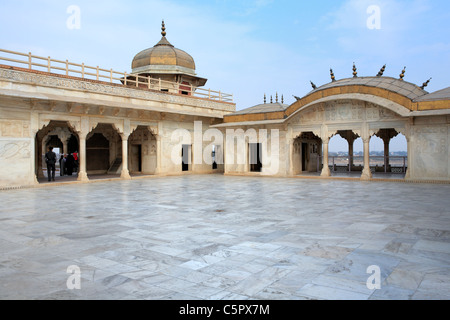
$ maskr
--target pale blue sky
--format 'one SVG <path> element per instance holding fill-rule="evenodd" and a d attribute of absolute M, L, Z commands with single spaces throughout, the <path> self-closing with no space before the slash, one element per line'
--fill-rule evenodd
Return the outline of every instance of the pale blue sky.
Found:
<path fill-rule="evenodd" d="M 160 39 L 161 20 L 165 18 L 168 40 L 177 47 L 191 54 L 195 59 L 198 75 L 209 79 L 206 87 L 234 94 L 238 110 L 263 102 L 263 93 L 284 95 L 286 103 L 294 102 L 292 95 L 303 96 L 311 90 L 310 79 L 318 86 L 330 81 L 328 68 L 333 67 L 337 79 L 351 77 L 353 61 L 357 64 L 359 76 L 376 75 L 383 64 L 387 64 L 386 76 L 398 77 L 403 67 L 407 66 L 405 80 L 420 85 L 429 78 L 434 77 L 427 89 L 432 92 L 449 86 L 448 73 L 450 69 L 450 2 L 446 0 L 329 0 L 307 1 L 267 0 L 214 0 L 204 1 L 196 0 L 170 1 L 154 0 L 144 1 L 130 0 L 86 1 L 82 0 L 4 1 L 0 2 L 0 48 L 36 54 L 121 71 L 131 71 L 131 62 L 135 54 L 157 43 Z M 381 29 L 370 30 L 367 26 L 367 8 L 372 5 L 379 6 L 381 11 Z M 69 30 L 65 24 L 70 15 L 66 11 L 71 4 L 81 9 L 81 29 Z"/>

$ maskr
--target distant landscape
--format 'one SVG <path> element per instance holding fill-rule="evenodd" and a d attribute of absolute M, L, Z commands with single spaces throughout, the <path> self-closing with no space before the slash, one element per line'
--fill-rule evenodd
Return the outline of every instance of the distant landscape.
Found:
<path fill-rule="evenodd" d="M 348 151 L 340 151 L 338 152 L 329 152 L 329 156 L 333 157 L 344 156 L 348 156 Z M 395 152 L 390 152 L 389 155 L 392 156 L 396 156 L 407 157 L 407 151 L 397 151 Z M 379 156 L 383 157 L 384 155 L 384 151 L 371 151 L 370 154 L 370 156 Z M 364 154 L 361 150 L 361 152 L 354 152 L 353 155 L 356 156 L 364 156 Z"/>

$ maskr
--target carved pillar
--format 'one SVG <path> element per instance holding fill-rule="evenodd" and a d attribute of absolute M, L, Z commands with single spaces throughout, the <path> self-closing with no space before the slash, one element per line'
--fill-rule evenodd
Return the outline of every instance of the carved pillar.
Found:
<path fill-rule="evenodd" d="M 411 158 L 412 160 L 411 153 L 411 138 L 409 135 L 405 135 L 405 137 L 407 141 L 407 167 L 405 175 L 405 179 L 411 179 L 411 169 L 412 171 L 411 162 Z"/>
<path fill-rule="evenodd" d="M 156 168 L 155 172 L 156 174 L 160 174 L 161 172 L 161 150 L 162 152 L 161 145 L 161 137 L 160 135 L 156 135 L 156 159 L 157 163 L 156 164 Z"/>
<path fill-rule="evenodd" d="M 385 137 L 383 138 L 384 148 L 384 161 L 385 171 L 386 173 L 389 167 L 389 145 L 391 138 L 389 137 Z"/>
<path fill-rule="evenodd" d="M 68 154 L 68 143 L 70 139 L 69 137 L 68 139 L 64 139 L 62 140 L 63 146 L 63 148 L 62 153 L 64 154 Z"/>
<path fill-rule="evenodd" d="M 39 164 L 38 159 L 39 153 L 36 147 L 37 145 L 37 134 L 38 130 L 36 129 L 31 129 L 30 131 L 31 135 L 30 144 L 31 167 L 31 171 L 32 175 L 31 180 L 31 184 L 38 184 L 37 175 L 37 167 Z"/>
<path fill-rule="evenodd" d="M 122 141 L 122 167 L 121 178 L 124 179 L 131 179 L 128 168 L 128 140 L 129 134 L 121 133 L 123 134 L 120 134 Z"/>
<path fill-rule="evenodd" d="M 361 177 L 362 180 L 369 180 L 372 178 L 372 174 L 370 168 L 370 137 L 365 137 L 367 138 L 363 138 L 364 148 L 364 168 Z"/>
<path fill-rule="evenodd" d="M 289 167 L 288 174 L 292 176 L 295 174 L 294 161 L 294 145 L 295 139 L 291 138 L 288 139 L 289 143 L 289 149 L 288 147 L 289 153 L 289 158 L 288 156 L 289 162 Z"/>
<path fill-rule="evenodd" d="M 80 149 L 78 155 L 79 162 L 79 166 L 78 181 L 89 181 L 89 179 L 87 175 L 86 162 L 87 151 L 86 148 L 86 139 L 87 133 L 82 131 L 78 131 L 79 143 L 79 147 Z"/>
<path fill-rule="evenodd" d="M 352 138 L 348 139 L 348 143 L 349 147 L 348 149 L 349 163 L 349 170 L 350 172 L 353 167 L 354 161 L 354 139 L 350 139 Z"/>
<path fill-rule="evenodd" d="M 329 154 L 328 150 L 329 142 L 330 138 L 329 137 L 325 137 L 327 138 L 322 139 L 323 147 L 323 168 L 321 173 L 321 177 L 327 177 L 331 176 L 331 173 L 328 165 L 329 159 Z"/>

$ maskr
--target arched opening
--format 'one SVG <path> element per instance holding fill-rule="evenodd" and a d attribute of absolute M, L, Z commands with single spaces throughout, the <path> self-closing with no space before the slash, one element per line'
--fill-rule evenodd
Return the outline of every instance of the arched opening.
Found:
<path fill-rule="evenodd" d="M 371 139 L 371 168 L 374 173 L 389 173 L 398 178 L 398 174 L 402 175 L 406 175 L 408 154 L 407 149 L 407 142 L 405 136 L 392 128 L 387 128 L 385 129 L 380 129 Z"/>
<path fill-rule="evenodd" d="M 398 135 L 390 140 L 389 145 L 389 157 L 391 168 L 391 173 L 403 173 L 406 175 L 408 168 L 408 143 L 406 137 L 402 133 L 398 133 Z"/>
<path fill-rule="evenodd" d="M 122 146 L 121 137 L 113 125 L 105 123 L 99 123 L 86 137 L 86 170 L 88 175 L 119 175 L 122 168 Z"/>
<path fill-rule="evenodd" d="M 386 172 L 387 168 L 386 161 L 388 161 L 387 155 L 385 155 L 384 144 L 382 139 L 376 135 L 371 137 L 369 144 L 370 154 L 369 153 L 370 159 L 370 166 L 372 174 L 377 173 Z"/>
<path fill-rule="evenodd" d="M 294 139 L 293 148 L 293 170 L 294 174 L 299 174 L 320 172 L 322 168 L 321 155 L 322 157 L 322 142 L 321 138 L 316 135 L 312 132 L 302 132 L 298 137 Z"/>
<path fill-rule="evenodd" d="M 351 130 L 340 130 L 330 139 L 329 144 L 329 163 L 330 171 L 334 173 L 347 173 L 355 171 L 357 172 L 362 170 L 359 165 L 359 159 L 358 155 L 355 155 L 355 149 L 354 151 L 355 141 L 361 138 Z M 357 164 L 355 167 L 355 163 Z"/>
<path fill-rule="evenodd" d="M 39 183 L 47 182 L 48 180 L 47 166 L 44 159 L 49 147 L 53 147 L 57 157 L 55 180 L 67 180 L 68 177 L 65 162 L 66 157 L 79 149 L 78 135 L 68 123 L 64 121 L 52 121 L 36 133 L 35 142 L 35 173 Z M 74 163 L 73 171 L 75 179 L 77 175 L 77 167 Z"/>
<path fill-rule="evenodd" d="M 92 174 L 97 173 L 101 174 L 107 172 L 109 168 L 109 160 L 110 156 L 109 151 L 109 140 L 100 133 L 94 133 L 86 142 L 86 163 L 87 171 Z"/>
<path fill-rule="evenodd" d="M 128 157 L 129 161 L 129 168 L 130 174 L 155 174 L 157 167 L 157 142 L 156 138 L 149 129 L 145 126 L 138 126 L 134 132 L 130 135 L 128 141 L 129 145 L 128 149 L 129 155 Z"/>

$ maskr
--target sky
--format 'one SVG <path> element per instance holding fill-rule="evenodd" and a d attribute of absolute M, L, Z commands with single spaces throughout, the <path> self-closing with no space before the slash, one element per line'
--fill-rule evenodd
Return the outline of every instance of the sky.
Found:
<path fill-rule="evenodd" d="M 82 0 L 10 1 L 0 0 L 0 48 L 39 55 L 120 71 L 131 72 L 131 60 L 139 52 L 156 44 L 161 38 L 161 20 L 165 19 L 167 38 L 174 46 L 187 52 L 195 59 L 197 76 L 209 79 L 205 87 L 233 94 L 237 111 L 263 102 L 264 95 L 283 95 L 286 104 L 295 102 L 294 95 L 301 97 L 311 91 L 310 80 L 319 86 L 330 82 L 329 68 L 332 68 L 337 79 L 352 77 L 353 61 L 357 67 L 359 76 L 375 76 L 383 65 L 387 65 L 385 76 L 398 77 L 403 67 L 407 66 L 405 80 L 419 85 L 433 77 L 426 90 L 433 92 L 449 86 L 448 73 L 450 69 L 450 2 L 446 0 L 319 0 L 315 1 L 261 0 L 167 0 L 130 0 L 86 1 Z M 72 5 L 79 9 L 79 24 L 69 29 L 67 22 L 74 24 L 74 11 L 68 11 Z M 391 151 L 404 151 L 406 143 L 393 143 Z M 347 150 L 338 142 L 336 147 L 330 144 L 330 151 Z M 379 140 L 376 149 L 383 149 Z"/>

